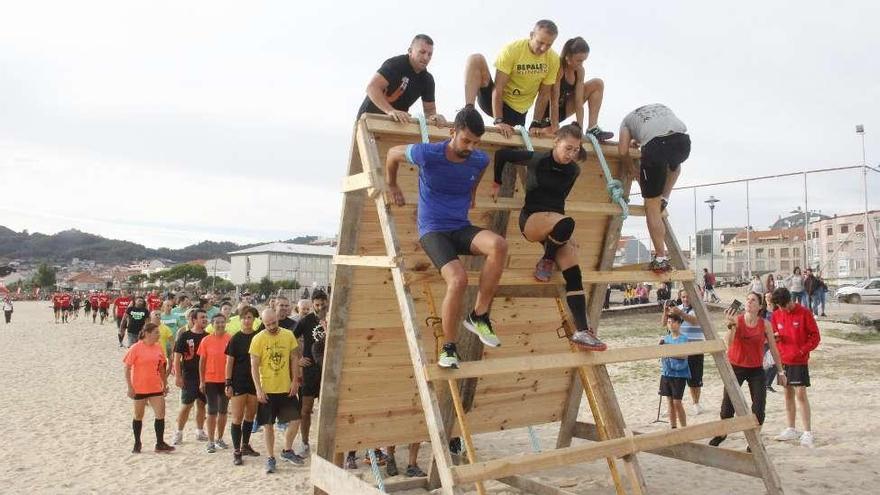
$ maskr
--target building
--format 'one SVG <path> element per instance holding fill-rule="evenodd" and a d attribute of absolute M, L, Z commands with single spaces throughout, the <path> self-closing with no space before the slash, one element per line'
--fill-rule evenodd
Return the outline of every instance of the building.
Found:
<path fill-rule="evenodd" d="M 63 286 L 79 291 L 85 291 L 102 290 L 106 289 L 107 280 L 88 272 L 80 272 L 69 277 Z"/>
<path fill-rule="evenodd" d="M 207 273 L 209 277 L 218 277 L 227 281 L 231 280 L 231 264 L 229 261 L 219 258 L 206 260 L 201 263 L 205 266 Z"/>
<path fill-rule="evenodd" d="M 810 250 L 810 265 L 819 270 L 828 281 L 835 284 L 853 282 L 880 274 L 880 243 L 877 238 L 880 231 L 880 210 L 868 211 L 868 229 L 865 228 L 865 216 L 864 212 L 836 216 L 811 223 L 809 240 Z M 866 259 L 870 261 L 866 267 Z"/>
<path fill-rule="evenodd" d="M 780 215 L 775 223 L 768 228 L 772 230 L 798 228 L 803 228 L 805 223 L 805 215 L 799 206 L 788 215 L 784 217 Z M 813 210 L 811 210 L 809 214 L 810 223 L 830 218 L 832 217 Z"/>
<path fill-rule="evenodd" d="M 314 246 L 279 242 L 275 242 L 228 253 L 231 258 L 231 281 L 236 285 L 259 282 L 262 278 L 267 277 L 272 281 L 295 280 L 304 286 L 327 286 L 331 279 L 332 258 L 337 249 L 327 246 Z"/>
<path fill-rule="evenodd" d="M 143 274 L 149 275 L 166 269 L 169 266 L 161 260 L 156 259 L 154 260 L 144 260 L 133 264 L 128 267 L 132 271 L 136 271 Z"/>
<path fill-rule="evenodd" d="M 736 236 L 744 228 L 740 227 L 733 228 L 716 228 L 713 233 L 710 229 L 704 229 L 697 232 L 693 252 L 691 259 L 691 267 L 695 272 L 700 271 L 704 268 L 709 268 L 710 263 L 714 265 L 709 271 L 718 274 L 727 272 L 726 264 L 723 258 L 722 250 L 723 246 Z"/>
<path fill-rule="evenodd" d="M 618 242 L 617 249 L 615 253 L 614 266 L 643 263 L 651 261 L 651 253 L 647 247 L 638 239 L 632 236 L 621 236 Z"/>
<path fill-rule="evenodd" d="M 750 274 L 779 273 L 789 275 L 795 266 L 802 265 L 805 232 L 803 228 L 784 228 L 761 231 L 750 231 L 742 230 L 726 243 L 722 249 L 726 271 L 746 280 Z"/>

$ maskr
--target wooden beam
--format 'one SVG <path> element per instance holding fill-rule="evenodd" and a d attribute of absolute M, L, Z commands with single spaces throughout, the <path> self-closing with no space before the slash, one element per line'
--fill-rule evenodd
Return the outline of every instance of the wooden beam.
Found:
<path fill-rule="evenodd" d="M 344 193 L 366 189 L 373 187 L 371 176 L 368 172 L 362 172 L 353 175 L 347 176 L 343 178 L 342 191 Z"/>
<path fill-rule="evenodd" d="M 318 456 L 312 456 L 310 463 L 310 474 L 311 482 L 314 487 L 332 495 L 358 494 L 369 495 L 385 495 L 385 492 L 380 491 L 379 489 L 355 475 Z"/>
<path fill-rule="evenodd" d="M 691 442 L 648 450 L 644 452 L 652 454 L 728 471 L 749 476 L 761 478 L 761 475 L 754 463 L 753 455 L 749 453 L 722 448 L 714 447 L 704 444 Z M 596 425 L 590 423 L 576 422 L 574 437 L 594 441 L 600 441 Z M 641 432 L 633 431 L 633 435 L 641 435 Z"/>
<path fill-rule="evenodd" d="M 382 268 L 391 268 L 397 265 L 398 261 L 397 259 L 389 256 L 368 256 L 346 255 L 335 255 L 332 261 L 334 265 L 356 266 Z"/>
<path fill-rule="evenodd" d="M 630 283 L 643 282 L 694 281 L 694 273 L 689 270 L 674 270 L 663 273 L 657 273 L 648 271 L 620 270 L 610 270 L 608 271 L 582 271 L 582 277 L 584 284 L 601 283 Z M 554 272 L 550 282 L 545 283 L 535 280 L 533 270 L 504 270 L 498 287 L 513 286 L 531 286 L 540 288 L 535 293 L 545 293 L 541 288 L 548 285 L 563 285 L 564 281 L 560 272 Z M 423 272 L 407 272 L 405 281 L 409 285 L 416 284 L 442 282 L 442 277 L 434 271 L 427 271 Z M 467 271 L 469 285 L 474 286 L 479 284 L 480 272 Z"/>
<path fill-rule="evenodd" d="M 518 489 L 526 493 L 537 495 L 575 495 L 574 493 L 566 490 L 548 485 L 519 475 L 516 475 L 498 479 L 498 481 Z"/>
<path fill-rule="evenodd" d="M 422 489 L 427 490 L 428 482 L 427 477 L 418 477 L 401 480 L 389 481 L 385 481 L 385 491 L 388 493 L 392 493 L 400 491 L 405 491 L 417 489 Z"/>
<path fill-rule="evenodd" d="M 421 142 L 421 132 L 417 123 L 398 123 L 383 115 L 366 114 L 360 118 L 365 121 L 370 131 L 387 135 L 405 136 L 413 138 L 413 142 Z M 481 143 L 488 145 L 505 146 L 520 148 L 524 148 L 525 144 L 520 136 L 515 133 L 509 138 L 503 137 L 495 127 L 488 126 L 485 133 L 481 138 Z M 427 125 L 429 138 L 436 141 L 449 139 L 449 128 L 432 125 Z M 553 138 L 533 137 L 532 143 L 536 151 L 548 150 L 552 148 L 554 143 Z M 619 158 L 617 143 L 608 141 L 601 145 L 602 151 L 606 158 L 615 159 Z M 589 140 L 583 140 L 583 147 L 589 152 L 595 152 Z M 640 157 L 640 151 L 630 149 L 630 156 Z"/>
<path fill-rule="evenodd" d="M 616 203 L 604 202 L 588 202 L 566 201 L 565 208 L 566 213 L 579 213 L 601 215 L 621 215 L 621 208 Z M 481 197 L 477 197 L 475 201 L 475 208 L 487 210 L 502 211 L 506 211 L 521 210 L 524 205 L 523 199 L 508 197 L 499 197 L 495 200 L 485 198 Z M 405 205 L 400 207 L 394 206 L 394 208 L 414 208 L 418 203 L 418 195 L 414 193 L 404 193 Z M 628 210 L 630 216 L 645 216 L 645 210 L 643 205 L 629 205 Z"/>
<path fill-rule="evenodd" d="M 666 430 L 619 438 L 545 452 L 524 454 L 467 465 L 456 466 L 452 468 L 454 480 L 460 484 L 471 483 L 481 480 L 495 479 L 547 469 L 565 466 L 611 456 L 619 457 L 624 455 L 668 446 L 719 435 L 724 435 L 757 427 L 757 419 L 752 415 L 698 424 L 671 430 Z"/>
<path fill-rule="evenodd" d="M 760 472 L 769 495 L 779 495 L 783 493 L 781 482 L 775 469 L 770 460 L 757 429 L 744 432 L 748 444 L 751 449 L 756 467 Z M 724 386 L 725 392 L 730 399 L 737 416 L 743 417 L 751 413 L 725 352 L 717 352 L 712 355 Z M 719 339 L 704 303 L 699 295 L 694 280 L 683 281 L 683 285 L 690 299 L 707 341 L 713 341 Z M 665 240 L 670 259 L 674 267 L 685 268 L 687 264 L 681 249 L 673 232 L 671 224 L 667 217 L 663 221 L 666 231 Z"/>
<path fill-rule="evenodd" d="M 720 352 L 724 350 L 723 341 L 707 341 L 673 345 L 658 345 L 618 348 L 600 352 L 574 352 L 500 358 L 484 361 L 461 362 L 458 369 L 443 368 L 433 365 L 425 367 L 425 373 L 430 381 L 483 377 L 496 375 L 581 367 L 633 361 L 657 359 L 667 357 Z"/>

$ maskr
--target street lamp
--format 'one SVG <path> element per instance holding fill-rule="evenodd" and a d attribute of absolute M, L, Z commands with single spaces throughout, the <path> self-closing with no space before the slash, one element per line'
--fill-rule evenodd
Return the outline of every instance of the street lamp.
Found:
<path fill-rule="evenodd" d="M 721 200 L 717 199 L 712 195 L 710 195 L 710 198 L 704 202 L 708 204 L 710 209 L 710 243 L 709 247 L 710 253 L 710 273 L 714 273 L 714 214 L 715 204 Z"/>
<path fill-rule="evenodd" d="M 860 124 L 856 126 L 856 132 L 861 138 L 862 150 L 863 184 L 864 206 L 864 229 L 863 227 L 865 242 L 865 258 L 866 278 L 871 278 L 871 260 L 870 251 L 872 243 L 869 236 L 870 229 L 869 229 L 867 185 L 867 167 L 865 141 L 865 132 L 863 124 Z"/>

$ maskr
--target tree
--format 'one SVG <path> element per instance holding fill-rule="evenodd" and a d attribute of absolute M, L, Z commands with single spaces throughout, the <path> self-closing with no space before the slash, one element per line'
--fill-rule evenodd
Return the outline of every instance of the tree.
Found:
<path fill-rule="evenodd" d="M 57 284 L 55 267 L 50 267 L 45 263 L 41 263 L 38 267 L 34 280 L 35 285 L 42 288 L 54 287 Z"/>
<path fill-rule="evenodd" d="M 162 281 L 171 282 L 181 279 L 184 289 L 190 281 L 196 280 L 200 281 L 206 279 L 208 275 L 205 266 L 193 264 L 180 264 L 159 272 L 156 274 Z"/>
<path fill-rule="evenodd" d="M 276 289 L 295 290 L 300 288 L 300 285 L 298 281 L 291 279 L 287 280 L 275 281 L 274 285 Z"/>
<path fill-rule="evenodd" d="M 233 290 L 235 287 L 233 283 L 220 277 L 209 276 L 200 282 L 201 287 L 206 290 L 212 290 L 222 292 L 227 292 Z"/>
<path fill-rule="evenodd" d="M 259 294 L 267 296 L 271 295 L 274 291 L 274 285 L 268 276 L 264 276 L 259 283 L 258 290 Z"/>
<path fill-rule="evenodd" d="M 148 275 L 144 274 L 134 274 L 129 277 L 129 283 L 136 287 L 141 287 L 142 283 L 148 280 Z"/>

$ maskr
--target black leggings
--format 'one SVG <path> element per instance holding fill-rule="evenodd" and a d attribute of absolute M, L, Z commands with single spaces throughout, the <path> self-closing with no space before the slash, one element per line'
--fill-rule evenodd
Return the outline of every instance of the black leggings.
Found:
<path fill-rule="evenodd" d="M 732 365 L 738 384 L 741 385 L 745 381 L 749 382 L 748 383 L 752 404 L 751 409 L 757 418 L 760 424 L 763 424 L 765 418 L 766 396 L 765 374 L 762 367 L 752 368 L 748 368 Z M 725 419 L 733 417 L 735 412 L 728 394 L 725 390 L 722 402 L 720 414 L 721 419 Z"/>

